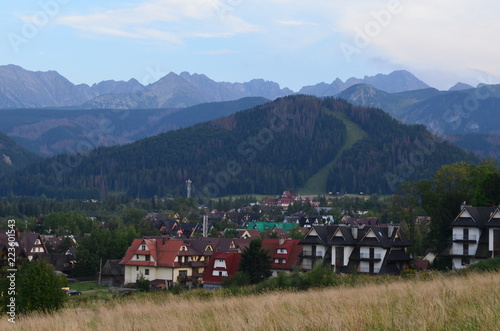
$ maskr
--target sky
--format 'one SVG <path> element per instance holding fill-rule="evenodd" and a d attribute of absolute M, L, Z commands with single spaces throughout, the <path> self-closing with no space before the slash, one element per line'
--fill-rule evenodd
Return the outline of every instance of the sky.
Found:
<path fill-rule="evenodd" d="M 185 72 L 204 74 L 215 81 L 242 82 L 257 78 L 273 81 L 296 92 L 303 86 L 324 82 L 330 83 L 338 77 L 344 81 L 350 77 L 362 77 L 404 69 L 409 71 L 431 86 L 444 90 L 460 81 L 475 86 L 479 83 L 500 83 L 499 2 L 491 0 L 381 0 L 134 0 L 123 1 L 29 0 L 3 0 L 0 5 L 0 65 L 15 64 L 32 71 L 55 70 L 75 84 L 85 83 L 90 85 L 105 80 L 127 80 L 134 78 L 145 85 L 153 83 L 170 72 L 178 73 Z"/>

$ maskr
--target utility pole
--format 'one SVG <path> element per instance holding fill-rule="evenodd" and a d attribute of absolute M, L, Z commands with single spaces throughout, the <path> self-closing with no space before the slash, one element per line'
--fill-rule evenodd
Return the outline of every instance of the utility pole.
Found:
<path fill-rule="evenodd" d="M 100 258 L 99 266 L 99 270 L 98 285 L 99 286 L 101 285 L 101 281 L 102 265 L 102 258 Z"/>
<path fill-rule="evenodd" d="M 187 186 L 187 197 L 188 199 L 191 198 L 191 186 L 192 182 L 189 178 L 186 182 Z"/>

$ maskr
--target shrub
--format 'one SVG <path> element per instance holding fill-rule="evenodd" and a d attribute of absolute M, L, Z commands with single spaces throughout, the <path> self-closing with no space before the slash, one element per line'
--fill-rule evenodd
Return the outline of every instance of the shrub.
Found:
<path fill-rule="evenodd" d="M 470 265 L 467 269 L 469 270 L 482 272 L 487 271 L 500 271 L 500 257 L 494 257 L 496 258 L 492 258 L 477 262 L 477 263 Z"/>
<path fill-rule="evenodd" d="M 15 275 L 15 292 L 16 313 L 23 314 L 34 311 L 47 312 L 51 312 L 62 308 L 66 299 L 66 295 L 62 288 L 66 286 L 67 282 L 64 276 L 56 274 L 52 266 L 45 262 L 37 260 L 31 262 L 26 260 L 19 268 Z M 3 296 L 1 296 L 2 308 L 5 312 L 7 302 L 11 297 L 9 289 L 9 281 L 4 273 L 2 277 L 2 289 Z"/>

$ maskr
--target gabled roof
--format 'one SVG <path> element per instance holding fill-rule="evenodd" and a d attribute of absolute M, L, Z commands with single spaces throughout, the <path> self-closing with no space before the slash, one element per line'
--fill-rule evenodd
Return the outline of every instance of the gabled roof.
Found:
<path fill-rule="evenodd" d="M 120 264 L 127 265 L 136 265 L 162 267 L 173 267 L 180 248 L 183 244 L 183 240 L 173 240 L 151 239 L 135 239 L 129 248 Z M 139 252 L 145 255 L 146 251 L 139 250 L 141 244 L 145 243 L 150 249 L 149 253 L 152 257 L 153 261 L 133 261 L 134 256 Z"/>
<path fill-rule="evenodd" d="M 238 237 L 241 238 L 245 237 L 248 238 L 257 238 L 261 237 L 261 234 L 259 230 L 255 229 L 248 229 L 244 230 L 240 230 L 238 233 Z"/>
<path fill-rule="evenodd" d="M 102 268 L 101 272 L 102 276 L 124 276 L 124 265 L 121 265 L 120 262 L 122 260 L 112 259 L 108 259 Z"/>
<path fill-rule="evenodd" d="M 227 271 L 228 276 L 232 276 L 238 271 L 241 258 L 241 254 L 236 252 L 229 252 L 231 253 L 223 252 L 214 252 L 207 266 L 204 271 L 203 280 L 204 284 L 213 285 L 219 285 L 223 282 L 224 278 L 223 276 L 214 276 L 212 271 Z M 217 268 L 213 267 L 217 259 L 221 259 L 225 260 L 226 265 L 226 269 Z"/>
<path fill-rule="evenodd" d="M 269 255 L 271 258 L 271 268 L 274 269 L 292 270 L 298 263 L 300 259 L 300 253 L 302 253 L 302 246 L 300 246 L 300 240 L 294 240 L 290 239 L 286 240 L 274 239 L 263 239 L 262 244 L 262 248 L 269 251 Z M 286 263 L 275 263 L 274 260 L 277 259 L 285 259 Z M 278 253 L 279 249 L 284 249 L 287 253 Z"/>
<path fill-rule="evenodd" d="M 339 226 L 314 226 L 306 234 L 304 239 L 302 239 L 301 244 L 315 244 L 326 245 L 329 240 L 335 231 Z"/>
<path fill-rule="evenodd" d="M 45 252 L 37 252 L 38 254 L 43 253 L 48 253 L 40 234 L 36 233 L 24 233 L 20 235 L 20 239 L 23 243 L 23 246 L 27 255 L 31 255 L 35 252 L 31 252 L 34 247 L 42 247 L 44 251 Z M 39 244 L 35 244 L 36 240 L 39 240 L 40 242 Z"/>
<path fill-rule="evenodd" d="M 276 227 L 276 223 L 274 222 L 249 222 L 247 229 L 256 229 L 259 231 L 265 231 L 269 229 L 273 229 Z"/>
<path fill-rule="evenodd" d="M 452 227 L 460 226 L 484 228 L 490 218 L 497 208 L 495 207 L 477 207 L 465 206 L 460 212 L 458 216 L 453 221 L 450 225 Z"/>
<path fill-rule="evenodd" d="M 329 241 L 330 244 L 337 245 L 355 245 L 357 241 L 357 240 L 354 239 L 351 227 L 345 226 L 336 226 L 335 225 L 336 229 Z"/>
<path fill-rule="evenodd" d="M 492 214 L 486 225 L 488 227 L 500 227 L 500 207 L 498 207 Z"/>

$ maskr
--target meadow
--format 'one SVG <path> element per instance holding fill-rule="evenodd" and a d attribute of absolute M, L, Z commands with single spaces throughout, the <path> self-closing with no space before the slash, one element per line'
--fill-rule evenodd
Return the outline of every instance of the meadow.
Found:
<path fill-rule="evenodd" d="M 431 277 L 385 278 L 354 286 L 347 285 L 296 292 L 286 291 L 247 295 L 229 295 L 227 291 L 204 292 L 198 291 L 189 291 L 179 295 L 168 293 L 136 294 L 125 298 L 90 301 L 69 301 L 65 309 L 49 315 L 34 313 L 18 319 L 14 328 L 5 316 L 0 322 L 1 330 L 111 330 L 350 330 L 500 330 L 500 273 L 492 273 L 468 273 L 457 276 L 432 275 Z"/>

